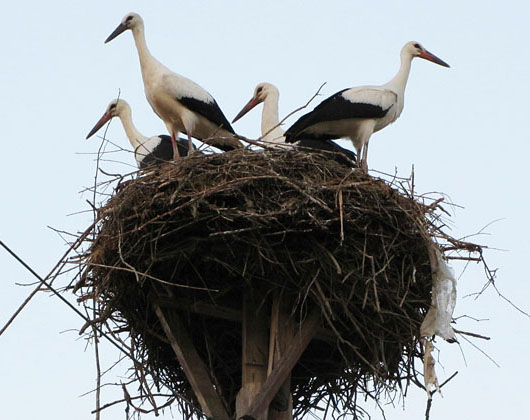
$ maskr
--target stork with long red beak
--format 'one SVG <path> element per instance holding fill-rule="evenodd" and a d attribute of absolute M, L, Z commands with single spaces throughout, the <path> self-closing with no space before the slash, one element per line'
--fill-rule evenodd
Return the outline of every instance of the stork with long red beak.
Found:
<path fill-rule="evenodd" d="M 177 157 L 176 140 L 179 132 L 186 133 L 190 145 L 189 149 L 191 154 L 192 137 L 226 151 L 241 147 L 243 145 L 233 137 L 235 133 L 213 97 L 196 83 L 171 71 L 152 56 L 145 41 L 144 26 L 142 18 L 137 13 L 128 13 L 118 26 L 104 42 L 108 43 L 126 30 L 131 30 L 134 38 L 139 58 L 145 93 L 148 101 L 156 114 L 163 120 L 172 138 L 174 153 Z"/>
<path fill-rule="evenodd" d="M 394 78 L 384 85 L 378 86 L 365 86 L 346 89 L 338 92 L 325 100 L 309 113 L 304 115 L 285 132 L 286 142 L 294 142 L 302 138 L 310 138 L 322 141 L 346 137 L 351 139 L 357 152 L 359 166 L 367 171 L 367 157 L 368 143 L 371 135 L 392 123 L 400 116 L 404 106 L 404 94 L 413 58 L 417 57 L 425 59 L 445 67 L 449 65 L 425 49 L 421 44 L 412 41 L 405 44 L 401 51 L 401 66 Z"/>
<path fill-rule="evenodd" d="M 284 131 L 280 126 L 279 119 L 279 91 L 276 86 L 265 82 L 257 85 L 255 89 L 252 97 L 231 122 L 234 123 L 244 116 L 252 109 L 261 103 L 263 103 L 262 117 L 261 122 L 261 140 L 267 142 L 276 144 L 285 142 Z"/>
<path fill-rule="evenodd" d="M 280 127 L 279 116 L 279 90 L 272 84 L 264 82 L 257 85 L 255 89 L 252 97 L 237 115 L 231 123 L 234 123 L 246 114 L 258 104 L 263 103 L 263 107 L 261 123 L 261 140 L 271 144 L 276 147 L 288 147 L 285 143 L 284 130 Z M 338 145 L 331 141 L 321 141 L 303 138 L 296 141 L 296 146 L 305 150 L 318 150 L 337 154 L 337 161 L 350 167 L 356 159 L 355 153 Z"/>
<path fill-rule="evenodd" d="M 130 106 L 124 99 L 114 99 L 109 104 L 105 112 L 86 137 L 88 139 L 98 131 L 102 126 L 113 118 L 118 117 L 121 121 L 127 136 L 134 150 L 134 154 L 139 168 L 142 169 L 162 161 L 169 161 L 173 159 L 173 151 L 172 140 L 169 136 L 165 135 L 154 136 L 149 138 L 141 134 L 136 128 L 132 120 L 132 111 Z M 189 142 L 179 138 L 176 143 L 180 155 L 184 155 L 188 153 Z"/>

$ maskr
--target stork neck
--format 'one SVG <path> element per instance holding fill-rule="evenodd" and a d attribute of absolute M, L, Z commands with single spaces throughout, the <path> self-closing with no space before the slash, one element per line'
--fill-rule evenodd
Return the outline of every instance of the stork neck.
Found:
<path fill-rule="evenodd" d="M 141 68 L 142 76 L 145 82 L 146 75 L 154 66 L 161 65 L 151 54 L 147 46 L 145 38 L 145 33 L 143 25 L 136 27 L 132 31 L 139 58 Z"/>
<path fill-rule="evenodd" d="M 266 141 L 277 142 L 284 142 L 283 136 L 284 132 L 279 125 L 279 112 L 278 108 L 279 96 L 277 93 L 273 92 L 268 94 L 264 101 L 261 124 L 262 139 Z M 269 131 L 274 127 L 273 131 Z"/>
<path fill-rule="evenodd" d="M 386 84 L 387 87 L 399 93 L 403 94 L 405 90 L 409 75 L 410 74 L 411 64 L 413 57 L 409 54 L 403 51 L 400 56 L 401 60 L 401 64 L 399 70 L 392 80 Z"/>
<path fill-rule="evenodd" d="M 147 138 L 140 133 L 136 128 L 133 123 L 132 118 L 132 112 L 129 107 L 120 113 L 119 117 L 121 121 L 127 136 L 134 150 L 136 150 Z"/>

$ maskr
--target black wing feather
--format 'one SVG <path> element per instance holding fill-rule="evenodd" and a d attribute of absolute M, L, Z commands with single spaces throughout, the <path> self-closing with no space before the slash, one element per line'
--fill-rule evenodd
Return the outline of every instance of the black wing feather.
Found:
<path fill-rule="evenodd" d="M 214 124 L 224 129 L 233 134 L 235 134 L 235 132 L 228 121 L 215 100 L 211 103 L 207 103 L 198 99 L 190 97 L 181 97 L 176 99 L 183 104 L 182 105 L 186 107 L 190 110 L 202 116 L 210 121 Z"/>
<path fill-rule="evenodd" d="M 208 143 L 215 147 L 225 152 L 238 149 L 242 147 L 240 144 L 236 143 L 229 143 L 218 142 L 214 143 Z"/>
<path fill-rule="evenodd" d="M 346 166 L 350 167 L 354 166 L 351 163 L 356 161 L 356 154 L 352 151 L 348 149 L 344 148 L 337 144 L 331 141 L 325 141 L 313 139 L 303 138 L 298 141 L 296 146 L 303 149 L 309 149 L 313 150 L 330 152 L 334 153 L 333 158 L 339 163 Z"/>
<path fill-rule="evenodd" d="M 390 108 L 385 109 L 376 105 L 366 103 L 352 102 L 343 97 L 342 93 L 350 89 L 344 89 L 331 96 L 318 105 L 314 110 L 302 116 L 285 132 L 286 143 L 292 143 L 298 140 L 302 134 L 306 138 L 322 140 L 329 140 L 341 137 L 334 134 L 318 133 L 302 133 L 308 128 L 313 125 L 323 122 L 330 121 L 335 121 L 353 118 L 381 118 L 385 116 Z"/>
<path fill-rule="evenodd" d="M 164 161 L 169 161 L 173 160 L 173 149 L 172 144 L 171 137 L 167 135 L 160 135 L 158 136 L 161 140 L 157 146 L 149 153 L 144 156 L 139 163 L 140 169 L 144 169 L 150 166 L 158 164 Z M 180 156 L 186 156 L 188 153 L 188 140 L 178 138 L 176 142 L 178 151 Z"/>

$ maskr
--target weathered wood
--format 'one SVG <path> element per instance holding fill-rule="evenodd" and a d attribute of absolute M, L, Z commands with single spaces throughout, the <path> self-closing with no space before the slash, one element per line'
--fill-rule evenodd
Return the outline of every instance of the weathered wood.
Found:
<path fill-rule="evenodd" d="M 276 293 L 273 298 L 273 303 L 271 313 L 269 351 L 269 355 L 268 376 L 272 373 L 273 368 L 278 364 L 282 356 L 293 342 L 296 331 L 296 325 L 291 315 L 292 304 L 286 297 Z M 292 420 L 292 413 L 293 409 L 292 402 L 292 396 L 290 391 L 291 377 L 290 372 L 282 386 L 271 402 L 268 414 L 268 420 Z"/>
<path fill-rule="evenodd" d="M 243 318 L 242 311 L 204 302 L 199 301 L 191 303 L 187 300 L 170 297 L 160 296 L 152 297 L 152 301 L 158 304 L 163 308 L 170 308 L 185 312 L 189 312 L 205 316 L 241 323 Z M 323 328 L 319 328 L 317 334 L 314 338 L 321 341 L 332 343 L 336 343 L 336 337 L 334 333 L 328 329 Z"/>
<path fill-rule="evenodd" d="M 218 420 L 229 420 L 230 418 L 225 408 L 219 395 L 215 389 L 207 371 L 205 364 L 198 354 L 186 330 L 176 315 L 177 314 L 169 314 L 161 308 L 158 304 L 154 304 L 155 311 L 175 353 L 179 362 L 183 369 L 190 384 L 206 416 Z"/>
<path fill-rule="evenodd" d="M 289 375 L 291 371 L 310 342 L 316 334 L 320 321 L 320 315 L 318 311 L 313 311 L 302 324 L 300 328 L 297 332 L 291 344 L 284 354 L 280 358 L 277 365 L 273 369 L 248 409 L 242 417 L 238 412 L 238 418 L 253 419 L 262 419 L 267 413 L 268 408 L 272 400 Z"/>
<path fill-rule="evenodd" d="M 164 308 L 172 308 L 181 311 L 185 311 L 214 318 L 217 318 L 240 323 L 242 322 L 242 313 L 241 311 L 228 308 L 221 306 L 198 301 L 191 303 L 185 299 L 180 299 L 172 297 L 167 297 L 157 296 L 152 300 Z"/>
<path fill-rule="evenodd" d="M 244 414 L 248 409 L 251 403 L 260 390 L 267 377 L 268 353 L 268 330 L 269 316 L 267 308 L 261 307 L 259 302 L 247 293 L 244 298 L 243 307 L 242 338 L 242 387 L 236 398 L 236 417 Z M 266 409 L 257 420 L 267 420 L 267 414 Z"/>

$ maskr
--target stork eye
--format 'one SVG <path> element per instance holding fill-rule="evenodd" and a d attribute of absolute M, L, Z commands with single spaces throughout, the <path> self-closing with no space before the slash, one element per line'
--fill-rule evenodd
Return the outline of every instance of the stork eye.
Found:
<path fill-rule="evenodd" d="M 129 15 L 126 19 L 126 22 L 128 22 L 132 20 L 133 18 L 132 14 L 130 17 Z"/>
<path fill-rule="evenodd" d="M 116 108 L 116 104 L 112 104 L 110 107 L 110 110 L 114 110 Z"/>
<path fill-rule="evenodd" d="M 416 43 L 415 42 L 414 47 L 421 50 L 422 48 L 420 44 Z"/>
<path fill-rule="evenodd" d="M 261 87 L 260 86 L 257 90 L 257 93 L 261 93 L 261 92 L 263 88 Z"/>

